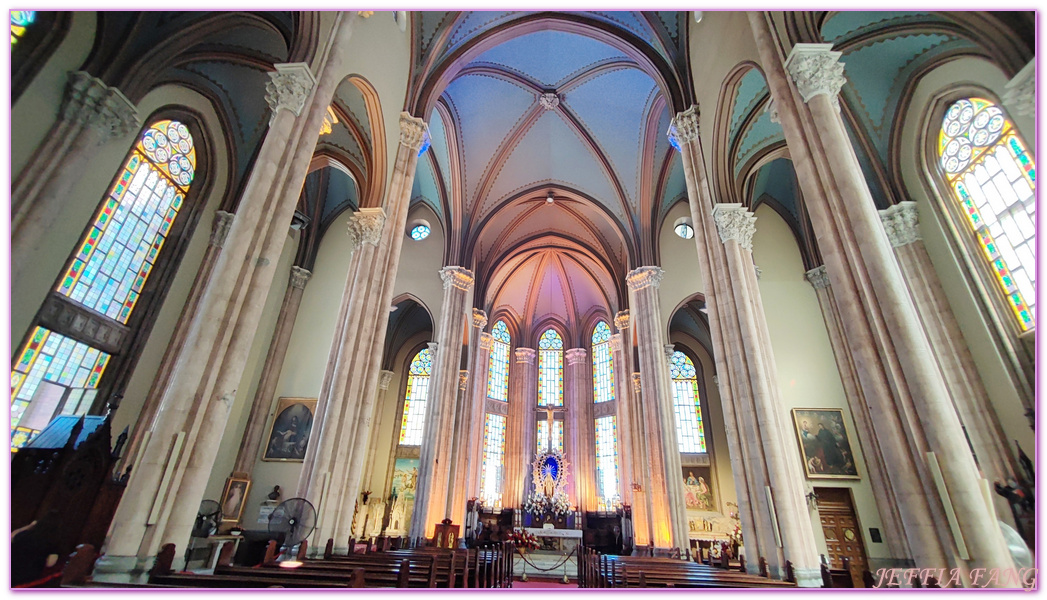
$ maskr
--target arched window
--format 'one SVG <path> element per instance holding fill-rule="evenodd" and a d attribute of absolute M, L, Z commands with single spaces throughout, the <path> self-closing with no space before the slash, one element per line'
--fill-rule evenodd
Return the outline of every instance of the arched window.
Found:
<path fill-rule="evenodd" d="M 35 21 L 36 15 L 36 11 L 10 11 L 11 29 L 11 44 L 14 45 L 24 36 L 29 25 Z"/>
<path fill-rule="evenodd" d="M 615 399 L 613 362 L 610 347 L 611 330 L 605 321 L 601 321 L 596 324 L 592 337 L 593 385 L 595 403 L 610 401 Z"/>
<path fill-rule="evenodd" d="M 487 413 L 485 419 L 483 455 L 481 473 L 481 487 L 480 496 L 486 506 L 496 506 L 501 499 L 503 462 L 505 445 L 505 434 L 506 416 Z"/>
<path fill-rule="evenodd" d="M 558 332 L 550 328 L 543 333 L 538 342 L 539 356 L 538 406 L 546 407 L 563 407 L 563 379 L 564 345 L 563 340 Z M 550 430 L 550 413 L 546 413 L 545 420 L 538 421 L 536 439 L 538 452 L 549 450 Z M 554 418 L 551 422 L 551 434 L 553 449 L 563 452 L 563 422 Z"/>
<path fill-rule="evenodd" d="M 703 423 L 699 399 L 695 365 L 683 352 L 675 351 L 672 356 L 670 363 L 670 371 L 672 382 L 674 408 L 678 436 L 679 450 L 684 453 L 702 453 L 706 452 Z"/>
<path fill-rule="evenodd" d="M 432 365 L 432 355 L 430 349 L 423 349 L 416 354 L 411 363 L 409 370 L 409 375 L 402 414 L 402 419 L 399 444 L 403 446 L 420 446 L 422 439 L 428 392 Z"/>
<path fill-rule="evenodd" d="M 117 323 L 119 327 L 127 324 L 186 197 L 196 172 L 196 147 L 187 126 L 176 120 L 160 120 L 148 127 L 135 145 L 87 232 L 77 245 L 65 271 L 54 290 L 62 302 L 70 302 Z M 86 334 L 74 331 L 59 331 L 39 325 L 35 326 L 16 358 L 12 371 L 12 449 L 23 446 L 56 415 L 85 415 L 94 401 L 98 385 L 112 354 L 76 338 Z"/>
<path fill-rule="evenodd" d="M 938 148 L 940 162 L 954 198 L 967 218 L 971 234 L 981 248 L 995 278 L 997 286 L 1013 313 L 1020 331 L 1025 332 L 1034 328 L 1035 288 L 1035 166 L 1033 158 L 1003 110 L 988 100 L 976 98 L 958 100 L 947 111 L 940 130 Z"/>
<path fill-rule="evenodd" d="M 599 510 L 614 510 L 616 504 L 620 500 L 618 474 L 618 457 L 616 419 L 615 414 L 595 419 L 595 429 L 597 480 L 599 499 Z"/>
<path fill-rule="evenodd" d="M 489 398 L 507 402 L 509 354 L 511 339 L 508 329 L 504 321 L 498 320 L 492 329 L 493 342 L 490 355 L 487 394 Z"/>

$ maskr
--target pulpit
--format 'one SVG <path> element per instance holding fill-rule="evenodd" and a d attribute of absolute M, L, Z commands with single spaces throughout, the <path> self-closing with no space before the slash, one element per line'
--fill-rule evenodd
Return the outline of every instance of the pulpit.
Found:
<path fill-rule="evenodd" d="M 434 545 L 439 548 L 444 548 L 453 549 L 457 548 L 460 531 L 460 525 L 452 523 L 450 519 L 444 519 L 440 524 L 436 525 L 434 539 Z"/>

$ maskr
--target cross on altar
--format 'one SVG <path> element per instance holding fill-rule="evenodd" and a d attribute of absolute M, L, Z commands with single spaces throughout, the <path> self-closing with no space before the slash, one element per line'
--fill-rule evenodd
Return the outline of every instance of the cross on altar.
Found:
<path fill-rule="evenodd" d="M 545 413 L 548 425 L 547 428 L 547 451 L 553 451 L 553 431 L 554 413 L 557 412 L 567 413 L 566 407 L 562 406 L 557 406 L 550 404 L 545 405 L 535 407 L 536 413 Z"/>

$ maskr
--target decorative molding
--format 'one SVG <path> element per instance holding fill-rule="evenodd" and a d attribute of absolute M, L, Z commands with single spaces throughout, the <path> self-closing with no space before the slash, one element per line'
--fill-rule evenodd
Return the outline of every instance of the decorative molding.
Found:
<path fill-rule="evenodd" d="M 695 104 L 686 110 L 677 114 L 671 121 L 667 134 L 670 144 L 678 150 L 682 151 L 682 144 L 686 144 L 698 139 L 700 131 L 700 110 L 698 105 Z"/>
<path fill-rule="evenodd" d="M 482 310 L 474 308 L 472 310 L 472 326 L 480 329 L 484 328 L 487 323 L 488 319 L 486 313 Z"/>
<path fill-rule="evenodd" d="M 517 348 L 514 353 L 515 355 L 515 362 L 519 364 L 535 364 L 536 354 L 536 350 L 531 348 Z"/>
<path fill-rule="evenodd" d="M 614 321 L 616 328 L 620 331 L 629 327 L 630 325 L 630 311 L 627 309 L 618 312 L 614 317 Z"/>
<path fill-rule="evenodd" d="M 1034 116 L 1036 111 L 1036 103 L 1035 58 L 1019 71 L 1006 85 L 1002 100 L 1012 114 Z"/>
<path fill-rule="evenodd" d="M 754 269 L 757 280 L 760 280 L 762 276 L 762 270 L 759 266 L 754 264 Z"/>
<path fill-rule="evenodd" d="M 635 394 L 640 395 L 641 393 L 641 374 L 637 372 L 634 372 L 631 377 L 634 391 Z"/>
<path fill-rule="evenodd" d="M 649 287 L 658 288 L 665 272 L 659 267 L 655 266 L 646 266 L 640 267 L 632 271 L 627 274 L 627 284 L 630 290 L 635 291 Z"/>
<path fill-rule="evenodd" d="M 375 208 L 364 208 L 352 214 L 348 223 L 348 232 L 353 250 L 366 243 L 376 247 L 380 241 L 386 218 L 384 210 L 379 207 Z"/>
<path fill-rule="evenodd" d="M 39 314 L 39 325 L 90 345 L 109 354 L 114 354 L 120 351 L 131 330 L 128 327 L 73 302 L 56 292 L 51 292 L 45 299 Z"/>
<path fill-rule="evenodd" d="M 490 398 L 485 398 L 485 413 L 497 414 L 504 416 L 508 416 L 509 408 L 509 402 L 497 400 Z"/>
<path fill-rule="evenodd" d="M 432 355 L 433 360 L 435 361 L 436 356 L 439 346 L 439 342 L 427 342 L 427 346 L 430 351 Z"/>
<path fill-rule="evenodd" d="M 490 351 L 493 346 L 494 339 L 492 335 L 486 332 L 481 332 L 480 337 L 480 342 L 479 346 L 481 350 Z"/>
<path fill-rule="evenodd" d="M 922 239 L 919 229 L 919 217 L 917 203 L 912 201 L 904 201 L 879 212 L 885 230 L 892 247 L 896 248 L 901 247 Z"/>
<path fill-rule="evenodd" d="M 612 416 L 617 415 L 617 402 L 616 398 L 611 400 L 593 404 L 593 418 L 596 419 L 607 416 Z"/>
<path fill-rule="evenodd" d="M 718 375 L 712 375 L 712 380 L 718 391 L 719 391 L 719 380 Z"/>
<path fill-rule="evenodd" d="M 420 118 L 412 117 L 408 112 L 401 112 L 399 121 L 400 133 L 400 144 L 419 151 L 419 155 L 424 151 L 423 146 L 427 147 L 430 138 L 428 125 Z"/>
<path fill-rule="evenodd" d="M 565 355 L 568 365 L 571 366 L 579 364 L 585 364 L 587 361 L 587 351 L 583 348 L 574 348 L 566 350 Z"/>
<path fill-rule="evenodd" d="M 827 274 L 827 269 L 825 265 L 822 265 L 806 272 L 805 277 L 809 283 L 813 286 L 815 290 L 825 289 L 832 285 Z"/>
<path fill-rule="evenodd" d="M 296 117 L 300 116 L 305 105 L 316 84 L 316 80 L 309 67 L 305 62 L 277 64 L 273 65 L 275 70 L 268 73 L 270 81 L 266 83 L 266 94 L 265 99 L 272 112 L 270 120 L 270 126 L 280 110 L 285 109 L 291 111 Z"/>
<path fill-rule="evenodd" d="M 671 362 L 672 357 L 675 351 L 675 344 L 665 344 L 663 348 L 666 358 Z"/>
<path fill-rule="evenodd" d="M 751 243 L 752 237 L 756 230 L 755 226 L 756 216 L 745 208 L 742 204 L 734 203 L 727 204 L 722 203 L 713 205 L 713 216 L 721 241 L 725 244 L 730 240 L 736 241 L 742 248 L 751 252 L 752 248 Z"/>
<path fill-rule="evenodd" d="M 554 110 L 560 105 L 560 97 L 554 92 L 544 92 L 539 97 L 539 104 L 546 110 Z"/>
<path fill-rule="evenodd" d="M 379 389 L 383 390 L 387 390 L 389 386 L 394 373 L 393 371 L 385 370 L 381 370 L 379 374 Z"/>
<path fill-rule="evenodd" d="M 770 121 L 776 124 L 780 124 L 780 119 L 776 104 L 773 98 L 767 104 L 765 108 L 765 112 L 769 114 Z"/>
<path fill-rule="evenodd" d="M 459 391 L 464 391 L 467 387 L 469 376 L 469 370 L 459 370 Z"/>
<path fill-rule="evenodd" d="M 99 144 L 105 144 L 109 139 L 123 137 L 138 129 L 141 125 L 136 106 L 116 88 L 108 86 L 100 80 L 83 71 L 72 71 L 69 75 L 60 114 L 64 121 L 94 128 L 102 134 Z"/>
<path fill-rule="evenodd" d="M 221 210 L 217 210 L 212 224 L 211 236 L 209 242 L 212 245 L 221 248 L 224 244 L 226 238 L 231 227 L 232 222 L 235 215 L 229 212 Z"/>
<path fill-rule="evenodd" d="M 299 289 L 303 289 L 311 276 L 311 271 L 297 266 L 292 266 L 290 274 L 290 285 L 295 288 Z"/>
<path fill-rule="evenodd" d="M 448 266 L 443 268 L 439 271 L 443 284 L 445 290 L 452 287 L 466 292 L 472 289 L 474 281 L 473 273 L 467 269 L 457 266 Z"/>
<path fill-rule="evenodd" d="M 621 333 L 616 334 L 612 334 L 610 337 L 610 346 L 613 354 L 622 351 L 623 337 Z"/>
<path fill-rule="evenodd" d="M 846 79 L 843 74 L 845 65 L 839 61 L 843 53 L 832 50 L 832 44 L 799 43 L 795 45 L 785 63 L 785 68 L 792 78 L 805 103 L 820 94 L 827 94 L 835 108 L 839 110 L 838 94 Z"/>

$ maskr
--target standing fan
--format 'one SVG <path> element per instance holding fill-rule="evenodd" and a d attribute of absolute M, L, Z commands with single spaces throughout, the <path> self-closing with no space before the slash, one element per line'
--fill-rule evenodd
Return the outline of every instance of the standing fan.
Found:
<path fill-rule="evenodd" d="M 205 499 L 201 501 L 191 535 L 193 537 L 204 538 L 208 537 L 216 532 L 223 516 L 219 503 L 215 500 Z"/>
<path fill-rule="evenodd" d="M 284 546 L 289 550 L 293 548 L 312 533 L 315 527 L 316 511 L 312 504 L 304 498 L 291 498 L 278 505 L 269 518 L 268 530 L 271 535 L 283 534 Z"/>

